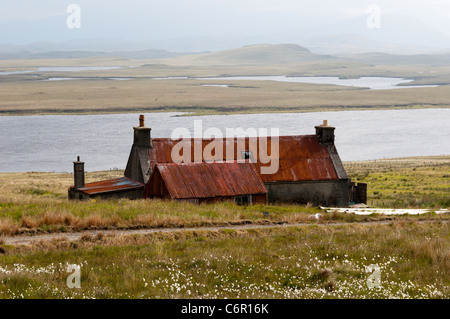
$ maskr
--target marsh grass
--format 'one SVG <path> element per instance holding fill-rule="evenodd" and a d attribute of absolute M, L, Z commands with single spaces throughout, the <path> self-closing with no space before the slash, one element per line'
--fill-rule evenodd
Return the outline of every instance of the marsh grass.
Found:
<path fill-rule="evenodd" d="M 417 223 L 395 223 L 388 225 L 356 225 L 325 227 L 310 226 L 247 230 L 187 231 L 127 236 L 85 236 L 75 243 L 62 239 L 25 246 L 5 247 L 0 266 L 0 298 L 277 298 L 449 298 L 450 279 L 448 275 L 449 265 L 449 224 L 437 222 Z M 81 265 L 81 289 L 69 289 L 66 285 L 68 263 Z M 370 274 L 365 267 L 376 263 L 381 269 L 381 287 L 370 289 L 366 284 Z"/>
<path fill-rule="evenodd" d="M 368 183 L 368 202 L 369 206 L 395 208 L 425 208 L 438 209 L 450 207 L 450 165 L 450 156 L 437 156 L 431 157 L 404 158 L 361 162 L 348 162 L 344 164 L 348 174 L 354 181 Z"/>

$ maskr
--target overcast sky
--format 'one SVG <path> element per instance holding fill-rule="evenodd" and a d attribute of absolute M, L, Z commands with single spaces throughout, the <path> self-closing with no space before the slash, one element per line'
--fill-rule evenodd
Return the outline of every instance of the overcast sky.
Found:
<path fill-rule="evenodd" d="M 250 14 L 271 11 L 295 13 L 306 15 L 335 18 L 344 18 L 354 15 L 366 13 L 367 7 L 371 4 L 379 5 L 382 9 L 383 13 L 409 15 L 414 17 L 421 18 L 431 24 L 436 23 L 435 18 L 441 19 L 450 18 L 450 1 L 446 0 L 322 0 L 311 1 L 293 0 L 126 0 L 76 0 L 72 1 L 56 0 L 0 0 L 0 20 L 5 20 L 21 18 L 26 19 L 33 19 L 66 14 L 65 10 L 68 5 L 73 3 L 79 5 L 85 10 L 97 14 L 100 21 L 107 17 L 101 12 L 115 15 L 123 15 L 125 19 L 131 15 L 152 15 L 156 14 L 169 18 L 180 13 L 178 9 L 183 9 L 183 14 L 190 14 L 196 17 L 202 16 L 206 13 L 217 13 L 223 10 Z M 450 22 L 446 25 L 450 28 Z"/>
<path fill-rule="evenodd" d="M 61 40 L 62 36 L 56 26 L 67 29 L 65 20 L 69 15 L 66 11 L 68 4 L 78 4 L 81 9 L 81 30 L 73 30 L 73 36 L 94 38 L 115 37 L 133 41 L 142 40 L 234 34 L 249 36 L 281 32 L 287 29 L 324 26 L 355 17 L 368 16 L 367 9 L 369 5 L 374 4 L 380 8 L 382 15 L 401 15 L 419 19 L 442 33 L 450 34 L 450 0 L 318 0 L 314 1 L 288 0 L 110 0 L 0 0 L 0 43 L 11 41 L 12 36 L 17 32 L 17 42 L 36 41 L 48 41 L 53 33 L 56 40 Z M 33 33 L 34 29 L 38 29 L 51 19 L 53 24 L 48 23 L 47 30 L 43 27 L 40 35 Z M 27 38 L 27 27 L 30 32 Z M 68 34 L 65 29 L 64 37 Z"/>

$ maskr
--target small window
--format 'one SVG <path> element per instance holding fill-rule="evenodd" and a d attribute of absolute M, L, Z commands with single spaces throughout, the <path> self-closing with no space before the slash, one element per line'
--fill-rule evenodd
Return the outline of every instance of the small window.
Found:
<path fill-rule="evenodd" d="M 242 151 L 241 153 L 242 159 L 247 160 L 251 161 L 249 162 L 254 162 L 253 158 L 252 153 L 251 151 Z"/>

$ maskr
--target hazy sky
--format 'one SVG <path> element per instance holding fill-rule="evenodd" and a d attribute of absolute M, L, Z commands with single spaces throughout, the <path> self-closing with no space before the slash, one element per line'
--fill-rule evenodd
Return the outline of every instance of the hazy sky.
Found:
<path fill-rule="evenodd" d="M 53 36 L 56 41 L 65 37 L 92 38 L 119 38 L 133 41 L 153 39 L 159 40 L 168 38 L 209 36 L 231 34 L 251 36 L 269 33 L 283 32 L 289 29 L 324 26 L 355 17 L 368 16 L 367 9 L 372 3 L 380 7 L 382 15 L 401 15 L 419 19 L 442 33 L 450 34 L 450 0 L 318 0 L 314 1 L 288 0 L 116 0 L 0 0 L 0 43 L 11 42 L 13 38 L 16 42 L 49 41 Z M 81 29 L 67 32 L 66 19 L 69 15 L 66 11 L 68 4 L 78 4 L 81 9 Z"/>
<path fill-rule="evenodd" d="M 446 0 L 320 0 L 313 1 L 291 0 L 126 0 L 74 0 L 70 1 L 58 0 L 0 0 L 0 21 L 20 18 L 25 19 L 33 19 L 66 14 L 65 9 L 70 3 L 78 4 L 82 9 L 97 15 L 100 21 L 107 17 L 103 14 L 123 15 L 125 19 L 134 15 L 143 16 L 147 15 L 152 16 L 157 15 L 169 18 L 173 15 L 177 16 L 190 14 L 194 17 L 201 17 L 208 13 L 219 13 L 223 10 L 230 12 L 249 14 L 275 11 L 334 18 L 344 18 L 359 14 L 365 14 L 367 7 L 371 4 L 379 5 L 382 9 L 383 13 L 409 15 L 426 21 L 431 24 L 436 23 L 435 19 L 450 19 L 450 1 Z M 450 21 L 447 25 L 450 30 Z"/>

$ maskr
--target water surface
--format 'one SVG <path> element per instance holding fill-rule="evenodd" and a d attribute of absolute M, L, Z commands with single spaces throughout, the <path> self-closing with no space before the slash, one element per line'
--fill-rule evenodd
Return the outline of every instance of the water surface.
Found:
<path fill-rule="evenodd" d="M 315 134 L 314 125 L 320 125 L 326 118 L 336 129 L 336 146 L 343 161 L 366 160 L 400 157 L 450 154 L 450 127 L 447 122 L 450 117 L 450 109 L 417 109 L 411 110 L 344 111 L 334 112 L 219 115 L 184 117 L 176 116 L 182 113 L 145 113 L 146 125 L 152 128 L 152 137 L 170 137 L 173 130 L 182 127 L 187 128 L 194 136 L 194 120 L 202 120 L 202 132 L 210 127 L 218 127 L 225 136 L 226 128 L 268 128 L 279 128 L 280 135 Z M 0 172 L 39 171 L 72 171 L 72 162 L 78 155 L 86 161 L 86 171 L 105 170 L 116 168 L 125 168 L 133 140 L 133 127 L 138 125 L 139 114 L 112 114 L 108 115 L 56 115 L 34 116 L 0 116 Z"/>
<path fill-rule="evenodd" d="M 295 76 L 237 76 L 215 77 L 205 77 L 193 78 L 185 76 L 172 76 L 170 77 L 151 77 L 147 79 L 156 80 L 183 80 L 194 79 L 206 81 L 230 80 L 274 81 L 283 82 L 306 83 L 318 84 L 337 85 L 371 89 L 372 90 L 399 89 L 406 88 L 436 87 L 439 85 L 400 85 L 409 83 L 413 81 L 412 79 L 397 78 L 391 77 L 362 77 L 355 79 L 342 79 L 338 77 L 324 76 L 303 77 Z M 0 75 L 21 74 L 37 72 L 68 72 L 98 70 L 110 70 L 122 68 L 118 66 L 109 66 L 105 67 L 91 66 L 66 66 L 64 67 L 39 67 L 35 70 L 0 71 Z M 86 79 L 111 80 L 128 80 L 139 79 L 134 77 L 122 77 L 82 78 L 52 77 L 41 81 L 58 81 Z M 219 84 L 203 84 L 202 86 L 230 87 L 229 85 Z"/>
<path fill-rule="evenodd" d="M 416 85 L 400 86 L 399 84 L 411 83 L 414 80 L 400 78 L 384 77 L 361 77 L 357 79 L 341 79 L 338 77 L 318 76 L 314 77 L 298 77 L 276 76 L 238 76 L 236 77 L 216 77 L 196 78 L 202 80 L 247 80 L 270 81 L 287 82 L 304 83 L 336 85 L 366 88 L 374 90 L 396 89 L 405 88 L 434 87 L 438 85 Z"/>

